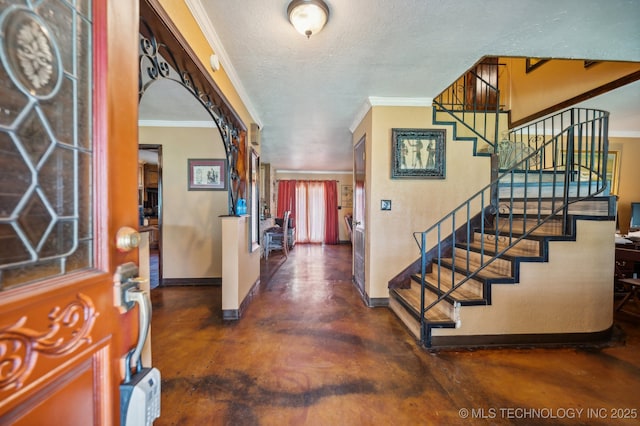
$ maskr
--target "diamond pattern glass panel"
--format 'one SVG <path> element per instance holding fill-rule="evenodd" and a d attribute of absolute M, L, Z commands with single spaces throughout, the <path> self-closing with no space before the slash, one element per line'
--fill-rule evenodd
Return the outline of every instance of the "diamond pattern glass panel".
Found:
<path fill-rule="evenodd" d="M 73 82 L 67 77 L 62 80 L 60 89 L 56 96 L 49 100 L 40 103 L 44 112 L 44 116 L 51 128 L 53 135 L 59 142 L 74 145 L 74 121 L 69 118 L 74 116 L 74 93 Z"/>
<path fill-rule="evenodd" d="M 31 257 L 27 249 L 22 242 L 21 238 L 17 234 L 14 228 L 8 224 L 0 224 L 0 262 L 3 264 L 9 264 L 29 260 Z"/>
<path fill-rule="evenodd" d="M 92 177 L 92 156 L 88 153 L 80 152 L 77 157 L 78 171 L 77 181 L 85 184 L 78 185 L 77 194 L 77 204 L 78 208 L 76 213 L 78 217 L 78 239 L 90 239 L 92 234 L 93 221 L 92 212 L 92 193 L 91 189 Z"/>
<path fill-rule="evenodd" d="M 91 149 L 92 138 L 91 136 L 92 132 L 91 121 L 92 113 L 92 91 L 91 78 L 92 68 L 91 64 L 92 58 L 91 45 L 78 43 L 77 64 L 77 99 L 76 97 L 77 106 L 78 122 L 86 124 L 77 128 L 77 146 L 87 149 Z M 78 20 L 78 34 L 87 34 L 92 30 L 89 22 L 83 20 Z"/>
<path fill-rule="evenodd" d="M 91 241 L 80 241 L 77 248 L 73 252 L 66 260 L 66 268 L 67 272 L 71 272 L 87 268 L 87 265 L 91 264 L 91 261 L 93 253 L 93 247 Z"/>
<path fill-rule="evenodd" d="M 44 244 L 39 253 L 41 257 L 52 257 L 61 254 L 67 255 L 72 253 L 75 245 L 77 242 L 75 238 L 75 221 L 60 221 L 55 225 Z"/>
<path fill-rule="evenodd" d="M 52 218 L 45 205 L 37 194 L 33 194 L 22 211 L 18 223 L 20 224 L 21 228 L 32 247 L 37 247 L 44 236 L 48 228 L 52 221 Z"/>
<path fill-rule="evenodd" d="M 26 5 L 27 1 L 28 0 L 0 0 L 0 9 L 3 9 L 7 7 L 15 4 L 20 5 Z"/>
<path fill-rule="evenodd" d="M 58 146 L 43 165 L 39 173 L 40 181 L 40 186 L 43 192 L 55 213 L 59 216 L 68 217 L 75 215 L 75 203 L 71 202 L 74 198 L 75 190 L 75 178 L 74 174 L 75 164 L 74 152 L 72 150 L 63 148 Z"/>
<path fill-rule="evenodd" d="M 72 10 L 60 0 L 49 0 L 44 2 L 36 10 L 40 17 L 48 24 L 52 31 L 54 39 L 57 40 L 65 72 L 73 74 L 74 64 L 74 41 L 73 22 L 74 16 Z"/>
<path fill-rule="evenodd" d="M 7 126 L 11 125 L 15 120 L 19 112 L 22 111 L 27 104 L 28 98 L 17 90 L 16 86 L 10 79 L 3 67 L 0 67 L 0 98 L 2 101 L 0 104 L 0 125 Z"/>
<path fill-rule="evenodd" d="M 52 0 L 32 2 L 0 0 L 0 291 L 77 270 L 93 267 L 92 140 L 92 30 L 90 18 L 92 4 L 90 0 Z"/>
<path fill-rule="evenodd" d="M 17 132 L 18 143 L 21 145 L 28 155 L 34 167 L 39 163 L 47 150 L 53 143 L 49 135 L 44 126 L 40 116 L 36 110 L 32 109 L 25 120 L 21 123 Z"/>
<path fill-rule="evenodd" d="M 90 0 L 75 0 L 77 7 L 78 12 L 84 16 L 85 18 L 89 18 L 91 15 L 91 8 L 92 4 Z"/>
<path fill-rule="evenodd" d="M 61 275 L 63 270 L 60 259 L 56 259 L 52 260 L 40 260 L 37 267 L 33 268 L 6 268 L 2 270 L 2 281 L 0 284 L 0 290 L 6 290 L 18 286 L 22 283 L 27 283 L 34 282 L 40 279 Z"/>
<path fill-rule="evenodd" d="M 0 174 L 0 217 L 8 217 L 12 215 L 19 203 L 24 193 L 26 193 L 32 182 L 32 177 L 29 168 L 9 135 L 5 133 L 0 133 Z"/>

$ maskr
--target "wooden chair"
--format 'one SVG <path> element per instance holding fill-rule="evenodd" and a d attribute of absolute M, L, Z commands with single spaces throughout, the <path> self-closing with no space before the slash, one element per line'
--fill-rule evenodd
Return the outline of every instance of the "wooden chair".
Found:
<path fill-rule="evenodd" d="M 353 218 L 351 214 L 348 214 L 344 216 L 345 225 L 349 238 L 350 242 L 352 239 L 352 232 Z"/>
<path fill-rule="evenodd" d="M 265 242 L 265 258 L 268 258 L 270 251 L 275 250 L 282 250 L 283 254 L 288 258 L 288 253 L 289 249 L 288 238 L 289 221 L 290 211 L 285 211 L 283 218 L 283 225 L 280 227 L 273 227 L 266 231 L 264 240 Z"/>

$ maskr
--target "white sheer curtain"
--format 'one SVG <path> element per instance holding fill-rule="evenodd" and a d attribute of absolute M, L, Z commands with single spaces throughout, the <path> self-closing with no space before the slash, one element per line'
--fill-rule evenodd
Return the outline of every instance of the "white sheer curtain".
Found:
<path fill-rule="evenodd" d="M 323 243 L 325 234 L 325 190 L 323 182 L 317 181 L 296 181 L 296 241 L 302 243 Z"/>

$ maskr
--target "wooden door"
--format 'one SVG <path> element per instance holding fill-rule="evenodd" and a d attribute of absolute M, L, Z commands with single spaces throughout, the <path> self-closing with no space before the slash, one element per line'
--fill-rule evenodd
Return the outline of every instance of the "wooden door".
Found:
<path fill-rule="evenodd" d="M 498 57 L 486 58 L 473 69 L 474 72 L 468 72 L 465 77 L 466 79 L 465 87 L 467 92 L 465 97 L 466 101 L 465 109 L 471 111 L 495 111 L 499 108 L 497 95 L 498 83 Z"/>
<path fill-rule="evenodd" d="M 354 280 L 364 298 L 365 295 L 365 203 L 366 199 L 365 188 L 365 136 L 354 146 L 354 175 L 355 179 L 354 194 L 353 227 L 354 261 Z"/>
<path fill-rule="evenodd" d="M 125 314 L 117 307 L 114 274 L 118 265 L 137 261 L 137 250 L 121 251 L 116 246 L 116 232 L 126 226 L 137 228 L 137 78 L 138 2 L 94 0 L 28 2 L 15 0 L 0 3 L 0 425 L 119 425 L 119 385 L 124 375 L 123 355 L 136 344 L 137 331 L 137 310 Z"/>

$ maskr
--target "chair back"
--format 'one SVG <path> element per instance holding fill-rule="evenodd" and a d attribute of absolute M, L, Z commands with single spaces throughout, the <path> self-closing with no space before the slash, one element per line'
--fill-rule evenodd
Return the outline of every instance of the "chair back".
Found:
<path fill-rule="evenodd" d="M 288 238 L 289 222 L 290 211 L 286 211 L 284 212 L 283 221 L 283 234 L 282 241 L 283 251 L 286 257 L 288 255 L 289 242 Z"/>

